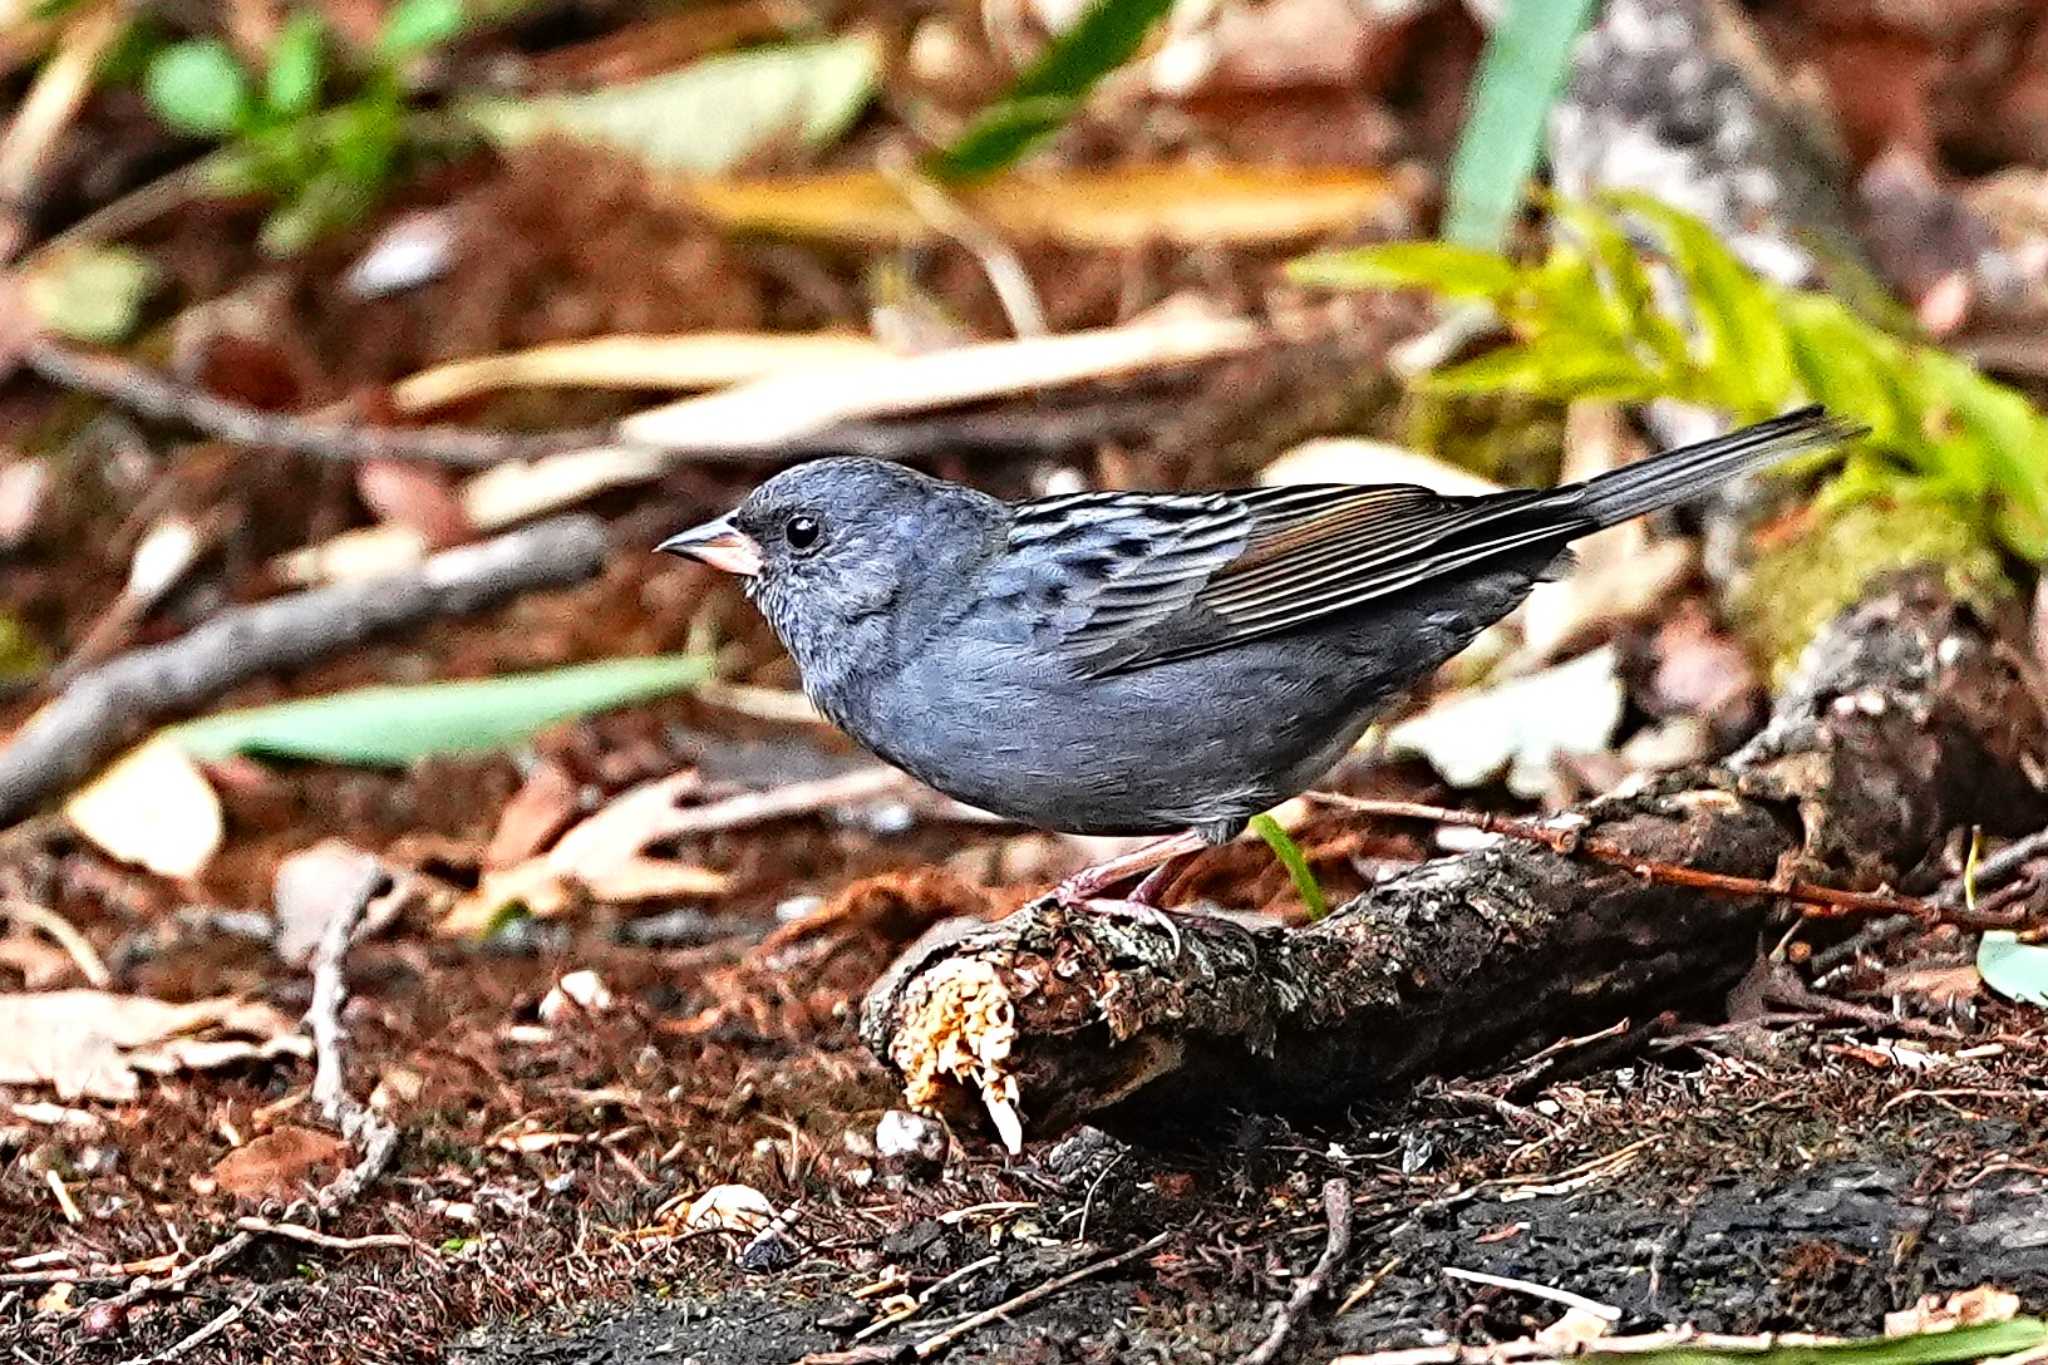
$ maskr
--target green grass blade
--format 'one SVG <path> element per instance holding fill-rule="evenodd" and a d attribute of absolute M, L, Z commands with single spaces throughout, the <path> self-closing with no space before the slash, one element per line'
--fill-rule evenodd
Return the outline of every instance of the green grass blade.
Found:
<path fill-rule="evenodd" d="M 1498 301 L 1515 291 L 1522 274 L 1512 262 L 1495 252 L 1440 242 L 1413 241 L 1381 244 L 1307 256 L 1290 262 L 1286 272 L 1291 282 L 1302 285 L 1345 289 L 1421 287 L 1449 297 Z"/>
<path fill-rule="evenodd" d="M 1327 900 L 1299 847 L 1270 814 L 1260 814 L 1252 818 L 1250 826 L 1266 843 L 1288 872 L 1298 895 L 1306 906 L 1311 921 L 1319 921 L 1330 913 Z"/>
<path fill-rule="evenodd" d="M 938 179 L 959 182 L 984 178 L 1007 168 L 1038 143 L 1062 127 L 1103 77 L 1135 56 L 1153 26 L 1171 9 L 1173 0 L 1096 0 L 1095 4 L 1053 42 L 1046 52 L 1020 75 L 1007 94 L 983 110 L 952 144 L 927 159 L 924 169 Z"/>
<path fill-rule="evenodd" d="M 2048 1324 L 2033 1318 L 2016 1318 L 2010 1321 L 1899 1337 L 1846 1342 L 1832 1345 L 1782 1345 L 1763 1350 L 1715 1349 L 1687 1345 L 1640 1353 L 1602 1353 L 1595 1342 L 1585 1358 L 1591 1360 L 1631 1361 L 1635 1365 L 1821 1365 L 1952 1365 L 2030 1350 L 2048 1340 Z"/>
<path fill-rule="evenodd" d="M 712 659 L 703 655 L 672 655 L 607 661 L 502 678 L 408 686 L 381 686 L 210 716 L 175 728 L 172 733 L 193 755 L 208 759 L 243 754 L 325 761 L 366 766 L 400 767 L 430 755 L 501 749 L 517 743 L 551 724 L 694 686 L 710 675 Z"/>
<path fill-rule="evenodd" d="M 1549 111 L 1565 84 L 1574 40 L 1587 24 L 1594 0 L 1511 0 L 1491 35 L 1475 76 L 1464 125 L 1451 167 L 1443 236 L 1449 241 L 1480 248 L 1498 246 L 1522 202 L 1527 183 L 1537 164 Z"/>
<path fill-rule="evenodd" d="M 1746 419 L 1755 420 L 1776 414 L 1792 402 L 1798 392 L 1792 347 L 1772 286 L 1751 272 L 1706 223 L 1642 193 L 1616 191 L 1607 200 L 1652 224 L 1663 239 L 1670 262 L 1686 285 L 1687 296 L 1707 346 L 1705 369 L 1720 380 L 1718 400 Z"/>

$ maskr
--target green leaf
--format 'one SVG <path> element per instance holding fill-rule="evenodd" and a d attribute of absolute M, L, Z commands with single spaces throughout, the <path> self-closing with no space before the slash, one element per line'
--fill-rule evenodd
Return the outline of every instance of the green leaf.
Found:
<path fill-rule="evenodd" d="M 1978 973 L 1989 987 L 2010 999 L 2048 1008 L 2048 946 L 2020 942 L 2012 931 L 1993 930 L 1982 933 L 1976 959 Z"/>
<path fill-rule="evenodd" d="M 1788 326 L 1794 363 L 1807 397 L 1826 406 L 1834 415 L 1867 424 L 1873 441 L 1890 445 L 1900 439 L 1903 422 L 1896 389 L 1886 377 L 1902 363 L 1898 347 L 1857 319 L 1832 297 L 1814 294 L 1792 294 L 1781 300 L 1781 310 Z"/>
<path fill-rule="evenodd" d="M 1594 0 L 1510 0 L 1489 38 L 1473 83 L 1471 97 L 1450 172 L 1443 236 L 1448 240 L 1479 248 L 1498 246 L 1523 200 L 1526 186 L 1538 160 L 1549 111 L 1565 84 L 1574 42 L 1589 20 Z"/>
<path fill-rule="evenodd" d="M 311 112 L 317 105 L 324 76 L 325 25 L 318 13 L 299 9 L 284 23 L 272 50 L 266 80 L 265 100 L 271 111 L 279 116 L 292 117 Z"/>
<path fill-rule="evenodd" d="M 1505 310 L 1508 319 L 1533 341 L 1571 341 L 1578 349 L 1640 359 L 1638 337 L 1613 307 L 1590 260 L 1573 247 L 1561 244 L 1539 265 L 1525 273 L 1526 288 L 1515 296 Z M 1668 382 L 1684 384 L 1691 365 L 1680 368 Z"/>
<path fill-rule="evenodd" d="M 1327 900 L 1305 857 L 1295 842 L 1271 815 L 1262 813 L 1252 818 L 1250 826 L 1266 843 L 1288 872 L 1297 893 L 1306 907 L 1311 923 L 1325 918 L 1329 912 Z"/>
<path fill-rule="evenodd" d="M 253 107 L 248 76 L 229 48 L 217 39 L 193 39 L 173 45 L 159 53 L 148 65 L 144 79 L 144 92 L 151 105 L 176 130 L 198 136 L 223 138 L 246 124 Z"/>
<path fill-rule="evenodd" d="M 1290 262 L 1287 268 L 1288 279 L 1298 284 L 1350 289 L 1420 287 L 1448 296 L 1498 301 L 1515 291 L 1523 277 L 1515 265 L 1496 252 L 1438 242 L 1414 241 L 1369 246 L 1313 255 Z"/>
<path fill-rule="evenodd" d="M 1444 394 L 1473 395 L 1509 392 L 1564 401 L 1594 397 L 1620 401 L 1647 401 L 1666 392 L 1661 379 L 1633 355 L 1604 347 L 1595 340 L 1561 333 L 1539 337 L 1524 343 L 1503 347 L 1469 361 L 1427 374 L 1418 383 L 1425 391 Z"/>
<path fill-rule="evenodd" d="M 1965 361 L 1928 347 L 1920 351 L 1915 373 L 1931 382 L 1945 401 L 1951 425 L 1956 429 L 1955 447 L 1973 457 L 1968 471 L 1977 476 L 1977 488 L 1995 491 L 1994 522 L 2001 538 L 2019 553 L 2036 561 L 2048 556 L 2048 424 L 2021 393 L 1988 379 Z"/>
<path fill-rule="evenodd" d="M 1622 331 L 1639 337 L 1670 375 L 1689 372 L 1695 365 L 1683 331 L 1657 306 L 1655 290 L 1649 270 L 1633 242 L 1612 218 L 1587 204 L 1559 196 L 1547 196 L 1545 203 L 1583 243 L 1589 260 L 1597 267 L 1599 287 Z"/>
<path fill-rule="evenodd" d="M 513 745 L 551 724 L 694 686 L 710 675 L 711 659 L 698 654 L 608 661 L 504 678 L 410 686 L 382 686 L 211 716 L 176 727 L 171 733 L 189 752 L 204 759 L 249 754 L 375 766 L 402 766 L 429 755 L 494 750 Z"/>
<path fill-rule="evenodd" d="M 260 246 L 268 255 L 282 259 L 299 253 L 328 232 L 357 221 L 374 202 L 375 196 L 355 178 L 332 169 L 318 173 L 292 193 L 266 218 L 258 238 Z"/>
<path fill-rule="evenodd" d="M 423 53 L 452 39 L 462 31 L 467 19 L 464 0 L 400 0 L 389 13 L 378 36 L 377 52 L 385 61 L 395 62 Z"/>
<path fill-rule="evenodd" d="M 142 306 L 160 282 L 160 272 L 150 260 L 130 248 L 80 246 L 59 252 L 27 278 L 25 290 L 30 309 L 42 325 L 62 335 L 88 343 L 106 345 L 127 340 L 139 322 Z"/>
<path fill-rule="evenodd" d="M 926 160 L 926 170 L 939 179 L 959 181 L 983 178 L 1007 168 L 1038 142 L 1063 126 L 1102 78 L 1134 57 L 1156 23 L 1172 8 L 1172 0 L 1096 0 L 1016 81 L 1004 96 L 983 110 L 950 145 Z"/>
<path fill-rule="evenodd" d="M 607 144 L 635 155 L 653 169 L 705 176 L 727 173 L 782 143 L 820 146 L 837 139 L 866 106 L 874 91 L 880 68 L 880 48 L 870 39 L 858 37 L 826 42 L 763 48 L 702 60 L 678 71 L 585 94 L 525 99 L 478 99 L 463 104 L 461 113 L 499 145 L 516 146 L 550 134 Z"/>
<path fill-rule="evenodd" d="M 1795 400 L 1798 385 L 1790 345 L 1771 287 L 1752 273 L 1705 223 L 1638 192 L 1613 192 L 1609 201 L 1652 222 L 1663 235 L 1671 264 L 1685 285 L 1688 299 L 1706 345 L 1705 367 L 1717 378 L 1720 402 L 1748 420 L 1774 415 Z"/>
<path fill-rule="evenodd" d="M 1033 147 L 1062 128 L 1085 104 L 1085 100 L 1064 94 L 1008 98 L 984 111 L 942 154 L 927 161 L 927 171 L 935 176 L 958 184 L 984 178 L 1018 161 Z"/>

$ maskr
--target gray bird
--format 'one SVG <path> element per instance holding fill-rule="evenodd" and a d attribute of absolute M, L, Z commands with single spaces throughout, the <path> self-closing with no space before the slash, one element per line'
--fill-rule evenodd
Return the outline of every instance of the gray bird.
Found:
<path fill-rule="evenodd" d="M 1063 904 L 1082 904 L 1143 873 L 1128 902 L 1151 905 L 1174 858 L 1235 837 L 1253 816 L 1303 791 L 1329 770 L 1397 692 L 1431 673 L 1567 562 L 1569 541 L 1685 500 L 1734 477 L 1852 437 L 1856 432 L 1812 407 L 1561 488 L 1454 497 L 1407 485 L 1303 485 L 1196 493 L 1089 492 L 1011 503 L 883 461 L 832 457 L 794 467 L 761 484 L 733 513 L 672 537 L 658 548 L 737 573 L 797 664 L 805 691 L 824 714 L 877 755 L 959 800 L 1031 826 L 1082 834 L 1175 834 L 1071 876 L 1056 891 Z"/>

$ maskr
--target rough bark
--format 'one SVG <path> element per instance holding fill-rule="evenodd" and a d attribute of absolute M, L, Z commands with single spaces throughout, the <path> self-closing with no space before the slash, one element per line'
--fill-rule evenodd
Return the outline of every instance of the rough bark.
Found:
<path fill-rule="evenodd" d="M 1668 1008 L 1727 988 L 1751 963 L 1774 906 L 1770 898 L 1728 898 L 1651 882 L 1533 844 L 1508 842 L 1427 863 L 1377 886 L 1316 925 L 1292 931 L 1183 917 L 1180 948 L 1155 924 L 1033 905 L 1002 921 L 919 943 L 878 983 L 865 1005 L 863 1038 L 902 1074 L 911 1103 L 948 1109 L 978 1095 L 1013 1148 L 1025 1117 L 1041 1132 L 1129 1098 L 1294 1107 L 1336 1105 L 1426 1074 L 1514 1054 L 1546 1038 Z M 2040 827 L 2048 808 L 2032 779 L 2044 750 L 2041 711 L 1987 629 L 1928 580 L 1916 578 L 1847 614 L 1819 639 L 1758 737 L 1722 764 L 1672 774 L 1643 791 L 1595 800 L 1572 814 L 1584 830 L 1650 860 L 1765 880 L 1789 874 L 1861 889 L 1897 882 L 1960 826 L 2006 831 Z"/>

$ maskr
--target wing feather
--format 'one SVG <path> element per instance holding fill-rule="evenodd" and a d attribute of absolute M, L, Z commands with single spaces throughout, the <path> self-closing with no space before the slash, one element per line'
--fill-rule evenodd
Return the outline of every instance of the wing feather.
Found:
<path fill-rule="evenodd" d="M 1473 498 L 1444 496 L 1414 485 L 1299 485 L 1208 494 L 1097 493 L 1065 495 L 1019 504 L 992 592 L 998 596 L 1027 595 L 1054 624 L 1055 644 L 1095 673 L 1117 672 L 1208 652 L 1288 630 L 1501 554 L 1551 541 L 1559 545 L 1592 525 L 1566 492 L 1517 492 Z"/>

